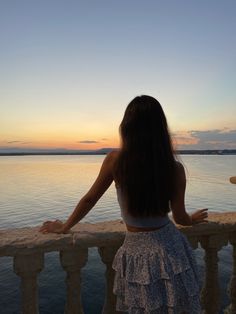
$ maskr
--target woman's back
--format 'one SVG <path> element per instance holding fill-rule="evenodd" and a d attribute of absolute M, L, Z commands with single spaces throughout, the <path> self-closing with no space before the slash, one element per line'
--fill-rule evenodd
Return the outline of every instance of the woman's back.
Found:
<path fill-rule="evenodd" d="M 129 212 L 126 202 L 125 197 L 122 193 L 122 191 L 120 187 L 116 185 L 116 189 L 118 202 L 120 206 L 121 211 L 121 215 L 123 219 L 127 226 L 131 227 L 142 228 L 152 228 L 150 229 L 157 228 L 163 226 L 168 223 L 169 219 L 168 214 L 163 215 L 159 215 L 143 217 L 132 216 Z"/>

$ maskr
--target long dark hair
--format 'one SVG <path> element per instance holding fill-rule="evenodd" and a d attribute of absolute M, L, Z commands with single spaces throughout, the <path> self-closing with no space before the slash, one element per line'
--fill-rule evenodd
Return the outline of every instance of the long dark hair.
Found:
<path fill-rule="evenodd" d="M 143 217 L 159 215 L 164 215 L 170 211 L 169 207 L 169 203 L 175 191 L 176 163 L 166 118 L 160 103 L 153 97 L 143 95 L 134 98 L 127 107 L 122 121 L 120 125 L 121 147 L 115 166 L 114 176 L 120 187 L 125 199 L 129 213 L 133 216 L 139 217 Z"/>

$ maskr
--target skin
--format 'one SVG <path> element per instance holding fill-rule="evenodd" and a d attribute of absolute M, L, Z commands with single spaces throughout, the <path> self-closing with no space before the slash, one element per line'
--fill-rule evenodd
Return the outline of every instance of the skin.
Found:
<path fill-rule="evenodd" d="M 119 151 L 113 151 L 106 155 L 97 178 L 89 190 L 81 199 L 65 223 L 64 223 L 59 220 L 44 222 L 40 229 L 40 232 L 45 233 L 66 233 L 88 213 L 111 185 L 114 180 L 113 173 L 114 163 L 118 155 Z M 181 163 L 177 162 L 178 184 L 178 188 L 175 197 L 171 201 L 171 208 L 174 220 L 177 224 L 186 225 L 190 225 L 204 222 L 208 222 L 207 219 L 208 216 L 206 208 L 198 210 L 190 215 L 186 212 L 185 205 L 185 200 L 186 178 L 184 168 Z M 128 231 L 135 232 L 153 230 L 158 228 L 138 228 L 126 225 Z"/>

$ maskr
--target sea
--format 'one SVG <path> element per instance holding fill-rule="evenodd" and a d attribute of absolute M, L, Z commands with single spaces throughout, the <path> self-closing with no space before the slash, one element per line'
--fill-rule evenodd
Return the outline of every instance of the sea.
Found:
<path fill-rule="evenodd" d="M 40 226 L 44 221 L 57 219 L 66 220 L 80 199 L 88 190 L 96 178 L 105 155 L 71 155 L 57 156 L 53 155 L 39 156 L 0 156 L 0 229 Z M 236 211 L 236 185 L 229 183 L 229 177 L 236 175 L 236 155 L 180 155 L 179 159 L 184 164 L 187 178 L 186 199 L 186 207 L 189 212 L 202 208 L 207 208 L 211 211 L 219 212 Z M 45 254 L 45 267 L 38 276 L 39 314 L 63 314 L 66 297 L 65 273 L 60 264 L 58 251 Z M 88 262 L 82 270 L 82 301 L 85 314 L 101 314 L 105 295 L 105 266 L 101 261 L 96 248 L 90 248 Z M 20 314 L 20 280 L 13 270 L 13 257 L 0 257 L 0 314 Z M 92 223 L 110 220 L 121 219 L 114 183 L 82 221 Z M 230 302 L 226 292 L 232 271 L 232 247 L 228 244 L 219 253 L 219 279 L 221 290 L 221 298 L 222 310 Z M 201 282 L 204 282 L 204 251 L 199 247 L 195 252 L 200 272 Z"/>

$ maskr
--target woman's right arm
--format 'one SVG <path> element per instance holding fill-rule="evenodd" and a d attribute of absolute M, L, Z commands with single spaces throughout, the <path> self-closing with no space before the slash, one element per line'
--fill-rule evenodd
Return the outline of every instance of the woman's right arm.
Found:
<path fill-rule="evenodd" d="M 207 222 L 206 218 L 207 218 L 207 208 L 198 210 L 197 211 L 190 215 L 186 212 L 185 205 L 185 200 L 186 180 L 185 171 L 183 166 L 181 163 L 177 162 L 177 179 L 176 192 L 172 200 L 171 201 L 171 208 L 173 216 L 174 219 L 177 224 L 186 225 L 190 225 L 202 222 Z"/>

